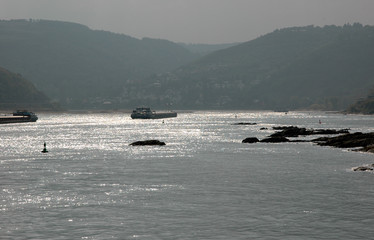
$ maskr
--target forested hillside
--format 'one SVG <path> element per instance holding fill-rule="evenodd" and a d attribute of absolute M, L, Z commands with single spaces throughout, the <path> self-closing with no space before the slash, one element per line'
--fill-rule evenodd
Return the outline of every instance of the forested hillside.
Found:
<path fill-rule="evenodd" d="M 32 109 L 43 110 L 54 110 L 58 109 L 58 105 L 52 105 L 47 97 L 42 93 L 35 88 L 33 84 L 22 77 L 21 75 L 13 73 L 5 69 L 0 67 L 0 110 Z"/>
<path fill-rule="evenodd" d="M 141 104 L 157 108 L 192 109 L 266 109 L 281 110 L 306 109 L 343 110 L 361 97 L 366 96 L 367 90 L 374 86 L 374 27 L 361 25 L 357 23 L 352 25 L 316 27 L 312 26 L 280 29 L 251 41 L 223 49 L 224 46 L 186 45 L 173 43 L 165 40 L 158 40 L 145 38 L 141 40 L 124 35 L 101 31 L 94 31 L 85 26 L 68 22 L 12 20 L 14 21 L 0 21 L 0 65 L 14 72 L 20 73 L 53 100 L 58 101 L 67 108 L 132 108 Z M 200 58 L 201 49 L 212 49 L 217 47 L 222 49 Z M 197 50 L 199 54 L 192 53 L 186 47 Z"/>
<path fill-rule="evenodd" d="M 117 103 L 117 107 L 122 105 L 121 97 L 129 84 L 152 74 L 169 71 L 197 58 L 194 54 L 179 45 L 165 40 L 149 39 L 145 38 L 141 40 L 124 35 L 101 31 L 94 31 L 85 26 L 73 23 L 41 20 L 13 20 L 11 21 L 0 21 L 0 65 L 14 72 L 20 73 L 27 79 L 33 82 L 35 86 L 46 94 L 52 99 L 60 101 L 64 105 L 70 108 L 100 107 L 104 103 Z"/>
<path fill-rule="evenodd" d="M 199 56 L 204 56 L 213 52 L 231 47 L 240 44 L 238 43 L 218 44 L 195 44 L 177 43 L 192 52 L 201 55 Z"/>
<path fill-rule="evenodd" d="M 352 113 L 357 114 L 357 113 L 366 114 L 374 114 L 374 88 L 372 88 L 369 92 L 368 96 L 365 98 L 360 99 L 355 103 L 350 106 L 347 111 L 348 113 Z"/>
<path fill-rule="evenodd" d="M 205 108 L 229 109 L 233 108 L 246 109 L 302 109 L 309 108 L 332 110 L 339 110 L 344 109 L 358 98 L 366 93 L 367 89 L 374 85 L 374 27 L 355 24 L 354 25 L 317 27 L 312 26 L 281 29 L 248 42 L 230 48 L 215 52 L 191 64 L 182 67 L 172 72 L 147 79 L 148 88 L 144 88 L 144 94 L 152 88 L 154 93 L 149 99 L 143 99 L 144 103 L 160 101 L 160 105 L 172 102 L 176 108 Z"/>

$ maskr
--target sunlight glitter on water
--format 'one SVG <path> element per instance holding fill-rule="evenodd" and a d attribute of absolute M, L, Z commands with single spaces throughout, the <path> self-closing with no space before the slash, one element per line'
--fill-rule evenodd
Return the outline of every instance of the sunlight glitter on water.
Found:
<path fill-rule="evenodd" d="M 180 113 L 177 118 L 161 120 L 133 120 L 124 114 L 40 114 L 40 120 L 33 124 L 0 126 L 1 135 L 0 180 L 2 187 L 0 194 L 0 236 L 10 239 L 77 239 L 125 239 L 129 238 L 148 239 L 245 239 L 253 237 L 259 239 L 315 239 L 321 236 L 328 238 L 352 239 L 358 236 L 362 239 L 368 239 L 371 235 L 367 227 L 374 224 L 371 215 L 374 190 L 370 188 L 373 174 L 357 173 L 346 170 L 361 163 L 371 163 L 372 155 L 319 147 L 309 143 L 255 144 L 241 144 L 242 140 L 247 137 L 263 138 L 274 132 L 272 126 L 293 125 L 317 128 L 346 128 L 371 130 L 374 126 L 372 117 L 336 115 L 321 113 L 294 112 L 284 113 L 235 111 L 222 113 L 213 111 L 209 112 Z M 130 142 L 147 139 L 158 139 L 166 142 L 166 146 L 148 147 L 129 147 Z M 44 140 L 47 144 L 48 154 L 41 153 Z M 232 125 L 239 122 L 250 122 L 258 125 Z M 317 123 L 322 118 L 322 124 Z"/>

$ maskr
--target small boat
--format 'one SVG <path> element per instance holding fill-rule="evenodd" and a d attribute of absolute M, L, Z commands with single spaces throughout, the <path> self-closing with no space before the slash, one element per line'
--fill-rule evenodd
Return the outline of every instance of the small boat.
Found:
<path fill-rule="evenodd" d="M 33 122 L 36 122 L 38 119 L 37 115 L 32 112 L 30 112 L 26 110 L 18 110 L 15 112 L 13 112 L 13 115 L 10 115 L 0 116 L 0 124 L 13 123 Z"/>
<path fill-rule="evenodd" d="M 157 112 L 153 111 L 148 107 L 139 107 L 132 111 L 131 118 L 134 119 L 153 119 L 168 118 L 177 117 L 177 113 L 172 111 L 168 112 Z"/>

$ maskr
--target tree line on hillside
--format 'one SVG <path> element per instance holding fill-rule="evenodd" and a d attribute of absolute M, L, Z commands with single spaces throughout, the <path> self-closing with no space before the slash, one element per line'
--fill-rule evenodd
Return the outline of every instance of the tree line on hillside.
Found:
<path fill-rule="evenodd" d="M 353 104 L 348 108 L 346 112 L 349 113 L 353 113 L 358 114 L 356 113 L 367 114 L 374 114 L 374 88 L 372 88 L 369 92 L 368 96 L 364 98 L 360 98 L 357 102 Z"/>
<path fill-rule="evenodd" d="M 373 85 L 374 68 L 371 67 L 374 60 L 374 27 L 356 24 L 339 27 L 335 26 L 317 27 L 312 26 L 281 29 L 251 41 L 226 49 L 215 52 L 192 63 L 165 74 L 152 76 L 140 83 L 147 86 L 142 93 L 144 104 L 156 102 L 161 105 L 165 104 L 169 101 L 179 108 L 184 107 L 188 108 L 245 109 L 311 109 L 340 110 L 344 109 L 361 96 Z"/>
<path fill-rule="evenodd" d="M 35 88 L 35 87 L 32 83 L 25 79 L 19 74 L 13 73 L 5 69 L 0 67 L 0 110 L 5 110 L 26 109 L 28 108 L 41 110 L 42 109 L 47 110 L 56 109 L 54 110 L 61 109 L 57 103 L 51 103 L 50 99 L 44 94 Z"/>
<path fill-rule="evenodd" d="M 136 39 L 129 36 L 102 31 L 95 31 L 79 24 L 51 21 L 0 21 L 0 65 L 14 72 L 21 74 L 54 101 L 69 109 L 77 108 L 98 109 L 106 108 L 115 109 L 130 109 L 140 105 L 146 105 L 154 108 L 195 109 L 269 109 L 278 110 L 311 109 L 340 110 L 346 108 L 356 100 L 365 95 L 367 89 L 373 87 L 374 37 L 374 27 L 361 25 L 357 23 L 352 25 L 316 27 L 312 26 L 280 29 L 251 41 L 221 49 L 200 57 L 179 44 L 164 40 L 150 39 Z"/>
<path fill-rule="evenodd" d="M 82 25 L 74 23 L 42 20 L 38 21 L 22 20 L 13 20 L 11 21 L 0 21 L 0 65 L 13 72 L 20 73 L 53 100 L 58 101 L 63 105 L 69 108 L 92 108 L 100 101 L 108 102 L 120 99 L 123 91 L 127 85 L 137 81 L 151 74 L 169 71 L 199 57 L 177 44 L 166 40 L 145 38 L 140 40 L 126 35 L 113 33 L 105 31 L 96 31 Z"/>

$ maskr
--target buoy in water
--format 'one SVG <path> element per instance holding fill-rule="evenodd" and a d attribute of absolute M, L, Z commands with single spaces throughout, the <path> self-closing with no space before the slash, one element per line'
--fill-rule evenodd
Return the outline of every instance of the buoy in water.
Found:
<path fill-rule="evenodd" d="M 48 151 L 46 148 L 46 143 L 44 141 L 44 147 L 42 151 L 40 152 L 44 153 L 47 153 Z"/>

